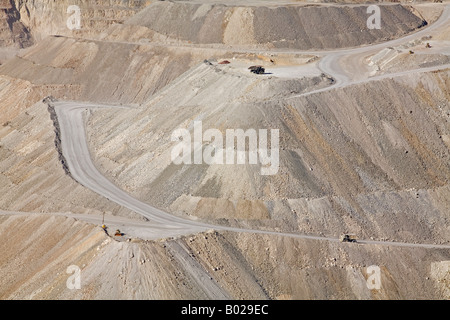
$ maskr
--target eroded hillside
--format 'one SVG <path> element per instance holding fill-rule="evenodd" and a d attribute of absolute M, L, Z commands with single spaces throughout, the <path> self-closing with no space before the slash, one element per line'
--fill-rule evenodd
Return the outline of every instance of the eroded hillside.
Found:
<path fill-rule="evenodd" d="M 162 1 L 149 6 L 128 20 L 125 24 L 143 26 L 171 39 L 200 44 L 218 44 L 252 46 L 263 46 L 274 48 L 321 49 L 355 46 L 394 38 L 411 31 L 421 26 L 425 23 L 404 6 L 383 6 L 382 16 L 385 21 L 389 21 L 385 28 L 361 32 L 366 26 L 367 15 L 365 6 L 356 7 L 300 6 L 290 6 L 282 7 L 261 5 L 257 6 L 239 6 L 201 3 L 168 2 Z"/>
<path fill-rule="evenodd" d="M 138 198 L 179 214 L 214 219 L 238 219 L 275 222 L 284 228 L 308 232 L 338 235 L 342 230 L 353 229 L 367 237 L 386 238 L 410 241 L 420 238 L 425 241 L 449 241 L 447 230 L 436 231 L 435 224 L 448 225 L 448 202 L 446 198 L 450 174 L 449 159 L 449 112 L 448 71 L 423 75 L 421 79 L 405 77 L 394 80 L 385 80 L 302 98 L 290 98 L 282 91 L 293 92 L 290 81 L 259 80 L 254 77 L 243 77 L 236 79 L 231 75 L 216 73 L 215 68 L 205 64 L 182 77 L 179 82 L 159 93 L 157 100 L 140 110 L 120 111 L 99 110 L 93 113 L 88 127 L 93 154 L 104 173 Z M 171 132 L 178 128 L 192 128 L 194 120 L 202 119 L 203 131 L 212 128 L 244 128 L 280 128 L 280 170 L 274 176 L 261 176 L 258 165 L 176 165 L 171 162 L 171 151 L 174 145 L 171 139 Z M 194 85 L 201 80 L 206 81 L 210 86 L 195 89 Z M 221 104 L 213 103 L 217 98 L 214 92 L 220 92 Z M 260 82 L 255 93 L 249 89 L 255 87 L 254 81 Z"/>
<path fill-rule="evenodd" d="M 448 25 L 444 25 L 431 36 L 362 59 L 374 76 L 403 71 L 402 75 L 368 80 L 333 88 L 340 80 L 322 71 L 323 56 L 337 48 L 356 47 L 395 39 L 426 27 L 425 18 L 435 21 L 444 7 L 413 7 L 397 4 L 382 6 L 383 28 L 375 31 L 365 28 L 367 16 L 365 5 L 295 4 L 274 1 L 220 4 L 216 1 L 95 1 L 46 1 L 13 0 L 2 3 L 3 17 L 11 23 L 1 29 L 1 38 L 8 52 L 0 67 L 0 245 L 4 258 L 0 264 L 0 299 L 376 299 L 449 299 L 449 273 L 450 165 L 450 89 L 448 62 Z M 170 214 L 215 225 L 248 230 L 211 231 L 155 240 L 143 217 L 73 180 L 62 154 L 60 126 L 50 100 L 66 100 L 105 104 L 112 107 L 85 110 L 84 123 L 91 157 L 98 170 L 127 193 Z M 184 127 L 192 131 L 194 121 L 201 121 L 204 129 L 279 129 L 279 168 L 275 175 L 261 176 L 261 165 L 175 165 L 171 158 L 173 131 Z M 123 238 L 108 234 L 99 227 L 104 213 L 109 224 L 113 217 L 132 219 Z M 67 29 L 68 5 L 80 6 L 82 29 Z M 70 290 L 67 284 L 69 265 L 81 269 L 81 290 Z M 367 284 L 369 266 L 380 267 L 382 289 L 372 289 Z M 339 234 L 350 232 L 370 242 L 356 244 L 338 242 Z M 251 65 L 264 65 L 267 74 L 258 75 L 248 72 Z M 437 68 L 429 72 L 413 71 L 430 66 Z M 250 233 L 251 227 L 268 233 Z M 397 56 L 391 50 L 404 50 Z"/>
<path fill-rule="evenodd" d="M 423 264 L 417 256 L 433 261 L 441 261 L 448 257 L 444 252 L 422 249 L 356 246 L 278 237 L 231 233 L 207 233 L 186 237 L 156 241 L 134 240 L 130 242 L 118 242 L 110 238 L 98 227 L 61 216 L 0 216 L 0 247 L 5 258 L 0 263 L 1 299 L 219 299 L 223 298 L 250 299 L 411 299 L 445 298 L 447 294 L 448 279 L 443 271 L 448 265 L 438 262 Z M 367 268 L 373 265 L 380 265 L 382 290 L 370 290 L 365 283 L 370 273 Z M 67 290 L 67 282 L 72 274 L 70 266 L 78 266 L 80 271 L 81 290 Z M 385 259 L 393 255 L 397 259 Z"/>

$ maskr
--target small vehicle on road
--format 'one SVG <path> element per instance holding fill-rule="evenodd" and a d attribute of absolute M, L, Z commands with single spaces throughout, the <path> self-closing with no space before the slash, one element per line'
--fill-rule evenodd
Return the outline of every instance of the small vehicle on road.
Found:
<path fill-rule="evenodd" d="M 265 72 L 265 68 L 261 66 L 253 66 L 249 67 L 250 72 L 257 74 L 264 74 Z"/>
<path fill-rule="evenodd" d="M 340 237 L 340 241 L 343 242 L 357 242 L 357 238 L 355 234 L 342 234 Z"/>

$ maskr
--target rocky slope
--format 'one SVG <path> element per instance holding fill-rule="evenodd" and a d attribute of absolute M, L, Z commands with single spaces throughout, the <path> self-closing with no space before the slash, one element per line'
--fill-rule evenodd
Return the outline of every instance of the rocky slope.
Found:
<path fill-rule="evenodd" d="M 106 212 L 108 214 L 136 215 L 87 190 L 69 177 L 64 170 L 56 144 L 57 138 L 54 125 L 47 104 L 40 102 L 34 104 L 27 108 L 21 109 L 17 105 L 39 96 L 44 89 L 39 87 L 32 88 L 28 83 L 16 80 L 9 83 L 2 79 L 2 100 L 10 102 L 8 111 L 2 111 L 2 115 L 8 116 L 1 121 L 0 134 L 0 152 L 1 156 L 0 167 L 1 194 L 0 205 L 2 210 L 29 212 L 61 212 L 98 213 Z M 10 90 L 15 91 L 30 92 L 21 96 L 13 96 Z"/>
<path fill-rule="evenodd" d="M 19 12 L 12 2 L 9 0 L 2 0 L 0 3 L 0 47 L 3 48 L 8 47 L 21 48 L 28 47 L 33 44 L 33 40 L 29 29 L 23 23 Z"/>
<path fill-rule="evenodd" d="M 39 40 L 43 39 L 49 35 L 82 36 L 90 36 L 101 33 L 114 23 L 121 23 L 149 4 L 149 0 L 125 0 L 121 1 L 107 0 L 92 1 L 86 0 L 65 0 L 57 1 L 43 0 L 39 1 L 25 0 L 10 0 L 12 4 L 20 14 L 20 19 L 23 24 L 30 29 L 35 39 Z M 80 29 L 74 28 L 70 22 L 74 18 L 75 11 L 71 10 L 71 6 L 77 6 L 80 10 Z M 71 27 L 72 28 L 68 28 L 68 20 Z"/>
<path fill-rule="evenodd" d="M 26 216 L 0 216 L 0 246 L 4 258 L 0 263 L 0 299 L 217 299 L 222 298 L 249 299 L 448 299 L 448 275 L 444 272 L 448 267 L 443 260 L 448 258 L 445 252 L 438 250 L 361 246 L 303 240 L 280 237 L 230 233 L 208 233 L 187 237 L 157 241 L 133 240 L 129 242 L 121 242 L 107 237 L 100 228 L 70 218 L 40 215 Z M 381 271 L 381 290 L 368 289 L 367 282 L 371 273 L 367 267 L 378 265 Z M 81 289 L 71 289 L 74 272 L 72 266 L 79 267 Z"/>
<path fill-rule="evenodd" d="M 184 214 L 213 219 L 243 219 L 259 225 L 262 220 L 289 229 L 337 236 L 344 230 L 352 229 L 367 237 L 386 238 L 408 241 L 415 240 L 449 242 L 447 229 L 434 227 L 448 225 L 448 203 L 446 199 L 450 177 L 449 156 L 449 110 L 448 71 L 421 76 L 379 81 L 302 98 L 285 97 L 294 90 L 287 81 L 249 77 L 234 78 L 233 74 L 217 73 L 213 66 L 203 65 L 180 78 L 178 82 L 162 91 L 154 100 L 141 109 L 126 111 L 97 110 L 90 119 L 88 129 L 93 155 L 105 174 L 138 198 L 179 214 Z M 258 165 L 173 165 L 170 154 L 174 144 L 171 140 L 171 133 L 178 128 L 192 128 L 193 121 L 201 119 L 204 131 L 211 128 L 225 129 L 280 128 L 280 170 L 275 176 L 261 176 Z M 208 83 L 208 87 L 195 87 L 202 80 Z M 213 102 L 217 100 L 216 93 L 220 93 L 221 103 Z"/>
<path fill-rule="evenodd" d="M 381 13 L 383 28 L 371 30 L 367 29 L 366 22 L 369 16 L 366 11 L 368 6 L 339 7 L 327 6 L 301 6 L 267 7 L 260 5 L 255 7 L 249 6 L 228 6 L 216 4 L 195 4 L 180 2 L 167 2 L 163 1 L 152 4 L 125 22 L 126 25 L 135 25 L 142 26 L 166 36 L 170 39 L 175 39 L 190 43 L 207 44 L 223 44 L 237 46 L 263 46 L 273 48 L 325 49 L 355 46 L 391 39 L 411 31 L 422 26 L 425 22 L 405 7 L 399 5 L 393 6 L 382 6 Z"/>
<path fill-rule="evenodd" d="M 130 242 L 109 238 L 98 226 L 53 213 L 64 212 L 141 218 L 79 185 L 66 173 L 58 147 L 58 125 L 44 98 L 50 95 L 57 99 L 131 105 L 131 110 L 97 110 L 86 114 L 87 131 L 93 159 L 102 172 L 126 191 L 175 215 L 197 217 L 214 223 L 335 236 L 345 232 L 357 233 L 361 238 L 428 243 L 449 243 L 450 111 L 449 70 L 372 82 L 299 98 L 301 93 L 333 84 L 327 75 L 309 74 L 301 78 L 252 75 L 246 68 L 252 64 L 262 64 L 266 67 L 315 64 L 317 56 L 282 53 L 246 52 L 245 48 L 338 48 L 392 39 L 421 25 L 423 21 L 405 7 L 393 5 L 384 14 L 395 22 L 380 31 L 360 31 L 367 14 L 359 7 L 319 8 L 219 5 L 179 2 L 109 1 L 48 1 L 14 0 L 4 10 L 13 12 L 19 37 L 10 32 L 2 33 L 12 46 L 32 38 L 36 44 L 0 65 L 0 210 L 32 213 L 0 214 L 0 247 L 4 257 L 0 263 L 0 298 L 5 299 L 173 299 L 240 298 L 300 299 L 437 299 L 448 298 L 448 250 L 353 244 L 241 233 L 213 232 L 155 241 L 131 237 Z M 176 128 L 187 128 L 199 118 L 206 128 L 280 129 L 280 169 L 276 176 L 260 176 L 260 166 L 173 165 L 170 160 L 171 134 Z M 81 6 L 83 30 L 67 30 L 67 5 Z M 380 266 L 382 290 L 372 290 L 367 286 L 368 266 Z M 67 289 L 68 266 L 81 267 L 81 290 Z M 302 25 L 303 21 L 331 14 L 335 18 L 333 28 L 326 24 Z M 281 26 L 269 30 L 263 19 Z M 334 29 L 341 31 L 342 37 L 333 36 Z M 226 59 L 232 63 L 224 65 L 217 62 Z M 354 23 L 344 23 L 356 14 Z"/>

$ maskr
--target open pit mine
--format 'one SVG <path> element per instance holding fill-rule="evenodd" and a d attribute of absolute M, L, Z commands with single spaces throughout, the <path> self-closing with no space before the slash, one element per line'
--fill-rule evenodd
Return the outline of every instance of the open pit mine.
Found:
<path fill-rule="evenodd" d="M 120 0 L 0 0 L 0 255 L 0 300 L 74 300 L 365 300 L 450 300 L 450 1 L 392 1 L 196 0 L 180 1 Z M 184 312 L 198 312 L 194 305 L 185 305 Z"/>

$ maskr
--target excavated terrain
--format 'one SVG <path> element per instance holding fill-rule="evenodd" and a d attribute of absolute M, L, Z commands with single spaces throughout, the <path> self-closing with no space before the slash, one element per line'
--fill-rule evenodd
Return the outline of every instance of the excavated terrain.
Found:
<path fill-rule="evenodd" d="M 143 10 L 127 21 L 124 25 L 136 25 L 147 28 L 171 39 L 181 40 L 188 43 L 209 44 L 243 45 L 247 46 L 252 45 L 273 48 L 324 49 L 355 46 L 394 38 L 411 31 L 423 25 L 424 21 L 403 6 L 387 6 L 382 9 L 382 17 L 390 23 L 384 28 L 360 32 L 365 28 L 367 19 L 366 6 L 347 7 L 341 8 L 337 7 L 305 6 L 268 7 L 264 6 L 240 6 L 236 7 L 232 5 L 167 2 L 158 2 Z"/>
<path fill-rule="evenodd" d="M 249 299 L 424 299 L 432 297 L 438 299 L 448 297 L 448 279 L 445 272 L 448 265 L 439 261 L 449 258 L 446 252 L 437 250 L 360 246 L 295 239 L 273 236 L 260 236 L 232 233 L 204 233 L 182 238 L 157 241 L 134 240 L 130 242 L 119 242 L 111 239 L 98 227 L 68 218 L 42 215 L 24 216 L 0 216 L 0 244 L 5 257 L 0 264 L 2 290 L 0 297 L 6 299 L 216 299 L 224 298 Z M 366 280 L 370 274 L 366 268 L 372 265 L 380 265 L 382 290 L 371 290 L 366 287 Z M 71 274 L 66 268 L 73 265 L 81 269 L 81 290 L 68 290 L 65 283 Z M 434 261 L 431 266 L 421 263 L 423 259 Z"/>
<path fill-rule="evenodd" d="M 256 77 L 226 79 L 235 76 L 218 74 L 212 66 L 201 65 L 191 73 L 185 74 L 181 80 L 158 95 L 158 101 L 142 109 L 124 112 L 104 110 L 94 112 L 88 126 L 93 154 L 104 173 L 136 197 L 178 214 L 214 219 L 245 219 L 260 225 L 264 220 L 288 230 L 336 235 L 347 229 L 356 230 L 365 237 L 387 238 L 405 241 L 450 241 L 447 229 L 434 228 L 435 224 L 448 225 L 448 198 L 450 171 L 449 136 L 448 71 L 425 75 L 419 80 L 414 77 L 404 77 L 397 80 L 385 80 L 303 98 L 280 98 L 261 83 L 256 94 L 248 89 L 255 87 Z M 229 127 L 231 122 L 234 128 L 280 128 L 280 171 L 274 176 L 259 176 L 260 167 L 256 165 L 175 165 L 171 162 L 170 151 L 174 144 L 170 139 L 172 131 L 179 127 L 190 127 L 193 119 L 202 119 L 203 129 Z M 210 84 L 205 93 L 200 89 L 191 98 L 194 86 L 201 79 Z M 282 94 L 275 81 L 269 79 L 271 89 Z M 221 104 L 214 103 L 214 92 L 220 92 Z M 280 86 L 287 86 L 289 82 L 280 81 Z"/>
<path fill-rule="evenodd" d="M 0 299 L 450 299 L 450 250 L 421 244 L 450 245 L 450 69 L 405 74 L 326 90 L 337 82 L 318 68 L 322 51 L 358 47 L 394 39 L 419 30 L 438 18 L 444 6 L 397 4 L 382 5 L 383 29 L 366 29 L 366 6 L 357 1 L 338 1 L 340 5 L 279 1 L 243 2 L 102 0 L 90 1 L 13 0 L 0 2 L 0 253 Z M 100 228 L 102 215 L 108 219 L 128 219 L 144 226 L 147 219 L 87 188 L 73 178 L 62 154 L 60 124 L 47 96 L 54 100 L 109 104 L 113 108 L 89 109 L 84 118 L 91 158 L 100 172 L 127 193 L 172 215 L 222 226 L 322 236 L 321 240 L 281 235 L 215 230 L 160 239 L 131 226 L 123 238 L 106 233 Z M 171 161 L 172 133 L 179 128 L 191 128 L 198 119 L 206 129 L 280 129 L 279 168 L 275 175 L 261 176 L 261 165 L 176 165 Z M 383 50 L 363 58 L 373 76 L 389 73 L 450 64 L 448 25 L 430 37 Z M 67 29 L 67 6 L 78 5 L 82 11 L 80 31 Z M 71 290 L 67 285 L 71 265 L 81 269 L 81 289 Z M 380 241 L 367 244 L 334 242 L 342 233 L 354 233 L 361 239 Z M 367 286 L 370 265 L 381 269 L 381 289 Z M 264 65 L 268 74 L 256 75 L 246 69 L 252 65 Z M 93 223 L 82 216 L 98 219 Z M 428 41 L 432 49 L 423 49 Z"/>

